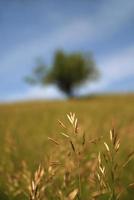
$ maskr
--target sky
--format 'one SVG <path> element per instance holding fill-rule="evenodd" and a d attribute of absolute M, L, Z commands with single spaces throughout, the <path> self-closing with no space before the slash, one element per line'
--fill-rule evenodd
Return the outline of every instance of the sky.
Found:
<path fill-rule="evenodd" d="M 69 53 L 79 51 L 86 52 L 92 52 L 95 61 L 101 75 L 100 79 L 96 82 L 90 83 L 88 81 L 78 89 L 76 90 L 77 94 L 82 95 L 96 93 L 134 92 L 134 0 L 72 0 L 37 0 L 0 0 L 0 83 L 0 101 L 3 102 L 33 99 L 61 99 L 66 96 L 54 85 L 36 86 L 29 85 L 24 81 L 24 77 L 31 74 L 32 70 L 36 65 L 37 59 L 41 58 L 46 65 L 51 65 L 54 53 L 57 49 L 62 49 Z"/>

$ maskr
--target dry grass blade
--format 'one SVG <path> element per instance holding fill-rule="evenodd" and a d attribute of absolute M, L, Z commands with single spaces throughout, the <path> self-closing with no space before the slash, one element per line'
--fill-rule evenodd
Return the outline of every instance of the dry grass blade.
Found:
<path fill-rule="evenodd" d="M 127 186 L 134 189 L 134 183 L 132 183 Z"/>
<path fill-rule="evenodd" d="M 59 123 L 61 127 L 66 129 L 66 127 L 64 123 L 62 121 L 58 120 Z"/>
<path fill-rule="evenodd" d="M 58 145 L 60 145 L 59 142 L 58 142 L 54 139 L 50 137 L 48 137 L 48 141 L 49 140 L 55 144 Z"/>
<path fill-rule="evenodd" d="M 119 150 L 120 144 L 120 140 L 117 140 L 114 147 L 116 152 Z"/>
<path fill-rule="evenodd" d="M 131 161 L 134 155 L 134 151 L 133 151 L 128 155 L 126 160 L 122 166 L 123 166 L 123 168 Z"/>
<path fill-rule="evenodd" d="M 67 138 L 71 137 L 69 135 L 62 132 L 60 134 Z"/>
<path fill-rule="evenodd" d="M 98 158 L 99 166 L 101 163 L 101 156 L 99 151 Z"/>
<path fill-rule="evenodd" d="M 33 180 L 31 180 L 31 183 L 29 188 L 30 196 L 30 200 L 42 200 L 42 196 L 44 192 L 45 187 L 42 185 L 42 181 L 44 174 L 44 170 L 41 166 L 40 164 L 39 166 L 36 172 L 35 172 Z"/>
<path fill-rule="evenodd" d="M 105 147 L 108 152 L 110 151 L 110 149 L 107 143 L 105 141 L 104 143 Z"/>
<path fill-rule="evenodd" d="M 103 190 L 101 191 L 97 191 L 92 194 L 93 199 L 94 198 L 97 198 L 102 195 L 107 193 L 107 190 Z"/>
<path fill-rule="evenodd" d="M 110 139 L 112 143 L 115 137 L 115 132 L 114 127 L 111 131 L 110 129 Z"/>
<path fill-rule="evenodd" d="M 75 113 L 71 113 L 71 111 L 68 115 L 67 113 L 67 116 L 71 124 L 74 124 L 75 118 Z"/>
<path fill-rule="evenodd" d="M 71 113 L 71 111 L 68 115 L 67 113 L 67 117 L 69 121 L 73 126 L 75 134 L 76 133 L 78 133 L 78 120 L 75 115 L 75 113 Z"/>
<path fill-rule="evenodd" d="M 82 138 L 82 145 L 84 146 L 86 142 L 86 136 L 84 131 Z"/>
<path fill-rule="evenodd" d="M 77 188 L 73 190 L 68 196 L 68 200 L 74 200 L 78 193 L 78 189 Z"/>
<path fill-rule="evenodd" d="M 73 151 L 76 153 L 75 147 L 72 141 L 70 139 L 70 143 Z"/>

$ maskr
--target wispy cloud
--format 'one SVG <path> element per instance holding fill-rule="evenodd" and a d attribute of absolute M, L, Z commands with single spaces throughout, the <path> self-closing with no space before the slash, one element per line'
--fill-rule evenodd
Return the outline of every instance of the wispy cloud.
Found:
<path fill-rule="evenodd" d="M 133 58 L 134 52 L 134 45 L 129 47 L 128 47 L 124 49 L 120 50 L 120 52 L 115 52 L 115 54 L 104 59 L 100 65 L 102 65 L 99 67 L 101 67 L 103 74 L 104 77 L 107 77 L 108 80 L 112 80 L 114 81 L 119 79 L 126 78 L 133 75 L 134 77 L 134 56 Z"/>
<path fill-rule="evenodd" d="M 72 47 L 78 46 L 84 42 L 88 40 L 88 43 L 95 43 L 99 40 L 103 40 L 112 36 L 116 32 L 121 29 L 121 27 L 133 16 L 134 0 L 129 2 L 125 0 L 114 0 L 112 1 L 107 1 L 100 9 L 97 13 L 90 15 L 86 17 L 81 17 L 77 16 L 67 23 L 56 30 L 52 33 L 48 34 L 42 33 L 39 38 L 35 39 L 31 39 L 30 41 L 26 41 L 20 44 L 16 45 L 16 48 L 11 50 L 0 62 L 1 67 L 0 72 L 5 71 L 6 69 L 10 70 L 10 68 L 18 68 L 18 64 L 24 61 L 32 59 L 39 55 L 46 54 L 59 47 L 67 48 Z"/>
<path fill-rule="evenodd" d="M 112 88 L 112 84 L 113 86 L 116 82 L 125 81 L 125 79 L 128 79 L 132 77 L 134 78 L 134 56 L 133 58 L 134 52 L 134 46 L 129 46 L 131 47 L 128 47 L 119 51 L 120 52 L 114 52 L 114 54 L 110 55 L 106 58 L 102 59 L 98 61 L 99 68 L 101 69 L 101 78 L 98 82 L 94 83 L 87 83 L 86 86 L 86 92 L 103 92 L 111 90 L 109 89 L 111 88 L 115 90 L 115 91 L 119 89 L 117 88 Z M 80 92 L 85 93 L 85 85 L 83 89 L 82 87 L 80 90 Z M 127 88 L 128 91 L 132 89 L 131 88 Z M 120 88 L 121 91 L 125 90 L 122 88 Z M 133 83 L 133 88 L 134 86 L 134 81 Z M 127 86 L 127 83 L 126 84 Z"/>

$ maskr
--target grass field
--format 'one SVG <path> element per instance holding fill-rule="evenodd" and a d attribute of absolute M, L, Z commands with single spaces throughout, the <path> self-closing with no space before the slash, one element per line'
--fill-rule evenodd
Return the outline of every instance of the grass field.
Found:
<path fill-rule="evenodd" d="M 66 114 L 70 112 L 75 112 L 79 120 L 81 128 L 86 132 L 87 137 L 92 138 L 102 135 L 106 138 L 109 134 L 109 130 L 114 126 L 119 135 L 121 139 L 121 147 L 122 151 L 120 159 L 122 160 L 126 156 L 128 152 L 134 150 L 134 97 L 133 93 L 128 95 L 111 95 L 99 96 L 85 99 L 65 101 L 45 102 L 29 102 L 6 104 L 0 104 L 0 145 L 1 159 L 5 158 L 4 157 L 4 147 L 6 142 L 7 142 L 6 138 L 9 137 L 13 138 L 9 141 L 13 149 L 16 148 L 16 156 L 14 160 L 16 167 L 21 160 L 26 160 L 30 169 L 34 171 L 38 164 L 48 153 L 53 147 L 49 141 L 48 143 L 48 136 L 55 138 L 59 137 L 61 130 L 57 122 L 59 118 L 62 121 L 67 122 Z M 130 179 L 134 180 L 134 163 L 132 160 L 126 169 L 126 176 Z M 131 195 L 127 199 L 132 200 L 132 191 L 130 191 Z M 6 160 L 7 164 L 8 166 L 8 160 Z"/>

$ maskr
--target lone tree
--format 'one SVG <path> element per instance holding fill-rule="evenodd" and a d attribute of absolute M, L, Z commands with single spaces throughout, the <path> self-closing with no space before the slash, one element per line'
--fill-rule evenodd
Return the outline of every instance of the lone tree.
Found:
<path fill-rule="evenodd" d="M 54 60 L 53 64 L 51 68 L 46 68 L 46 66 L 42 64 L 37 65 L 34 69 L 31 77 L 27 77 L 27 81 L 31 83 L 40 84 L 44 85 L 45 84 L 49 84 L 53 83 L 57 85 L 59 89 L 65 93 L 68 97 L 72 97 L 74 94 L 74 88 L 85 82 L 86 80 L 90 81 L 96 79 L 98 76 L 98 71 L 95 66 L 95 63 L 91 55 L 86 56 L 81 53 L 74 53 L 68 54 L 62 51 L 57 51 L 55 54 Z"/>

